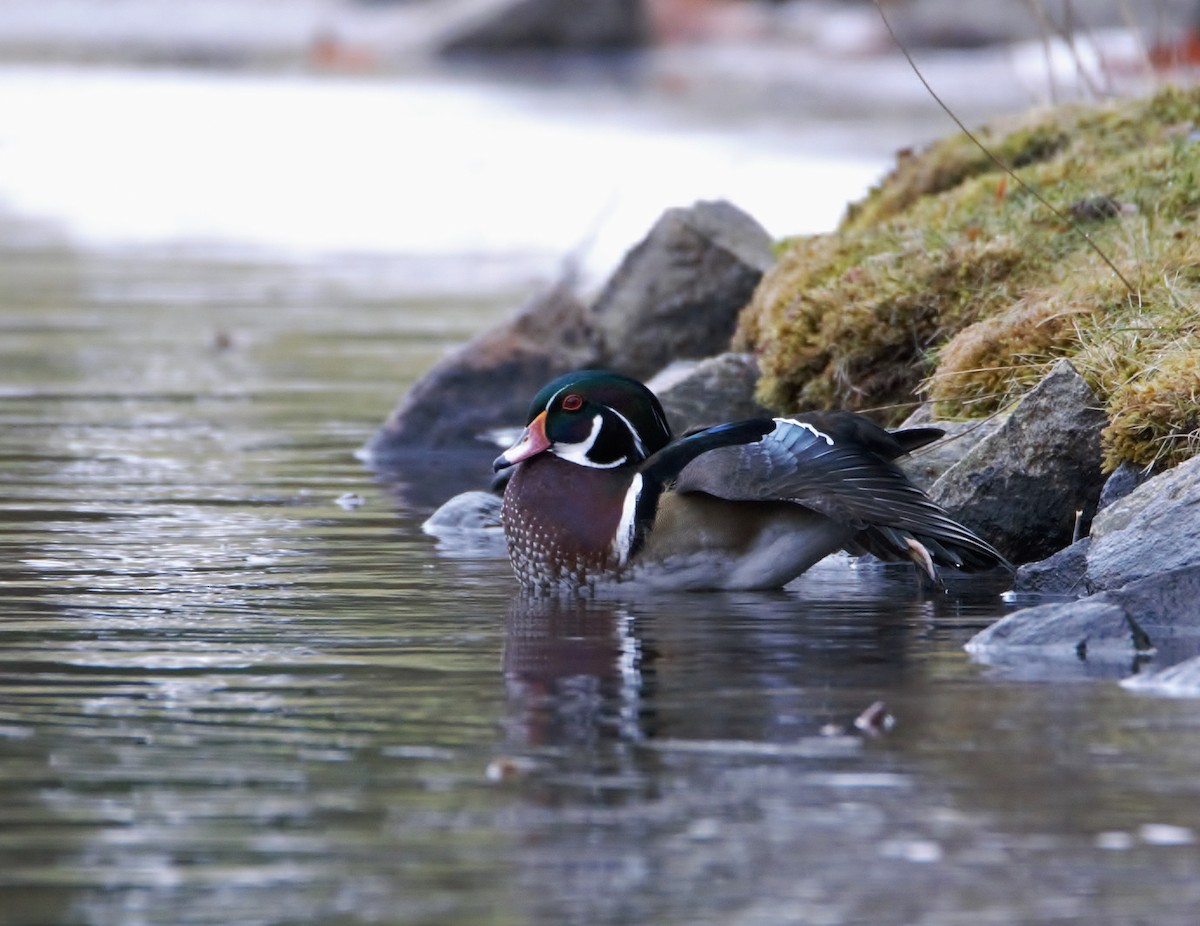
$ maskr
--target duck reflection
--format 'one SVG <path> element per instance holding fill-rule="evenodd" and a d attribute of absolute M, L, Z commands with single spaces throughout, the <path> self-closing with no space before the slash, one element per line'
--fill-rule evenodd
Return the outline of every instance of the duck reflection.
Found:
<path fill-rule="evenodd" d="M 645 703 L 654 668 L 655 650 L 636 631 L 632 610 L 620 603 L 568 597 L 537 598 L 521 595 L 509 607 L 503 664 L 509 701 L 509 739 L 513 746 L 535 746 L 593 744 L 603 740 L 639 741 L 647 735 Z"/>
<path fill-rule="evenodd" d="M 978 603 L 960 590 L 932 593 L 913 582 L 911 570 L 880 567 L 853 568 L 838 562 L 816 570 L 795 587 L 782 592 L 682 593 L 620 599 L 516 596 L 508 607 L 503 666 L 508 700 L 506 745 L 514 751 L 669 739 L 786 742 L 818 732 L 824 725 L 848 726 L 865 706 L 893 691 L 919 684 L 924 673 L 918 654 L 928 649 L 930 637 L 946 632 L 977 607 L 995 612 L 996 590 Z"/>

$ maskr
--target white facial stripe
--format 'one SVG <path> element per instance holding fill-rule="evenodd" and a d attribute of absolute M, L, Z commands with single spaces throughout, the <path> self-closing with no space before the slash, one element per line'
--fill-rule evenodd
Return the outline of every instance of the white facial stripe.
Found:
<path fill-rule="evenodd" d="M 834 442 L 833 438 L 818 429 L 811 424 L 788 418 L 776 418 L 775 421 L 782 423 L 787 423 L 801 428 L 808 431 L 816 437 L 825 441 L 829 446 L 833 446 Z"/>
<path fill-rule="evenodd" d="M 592 468 L 605 469 L 614 468 L 626 462 L 627 457 L 623 456 L 612 462 L 606 463 L 598 463 L 588 458 L 587 454 L 594 444 L 601 430 L 603 421 L 602 416 L 598 414 L 593 419 L 590 434 L 583 440 L 574 444 L 560 443 L 554 443 L 552 447 L 553 453 L 559 458 L 575 464 Z"/>
<path fill-rule="evenodd" d="M 643 486 L 643 479 L 640 473 L 635 473 L 624 500 L 621 517 L 617 529 L 614 541 L 614 550 L 619 564 L 624 565 L 627 561 L 634 538 L 636 509 L 638 500 Z"/>

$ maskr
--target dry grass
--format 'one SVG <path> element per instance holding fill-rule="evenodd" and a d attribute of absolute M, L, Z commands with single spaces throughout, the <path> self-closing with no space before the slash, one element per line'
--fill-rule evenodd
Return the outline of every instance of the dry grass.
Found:
<path fill-rule="evenodd" d="M 1064 212 L 1077 204 L 1078 222 L 1136 289 L 1130 293 L 1076 230 L 1015 185 L 963 136 L 948 138 L 921 154 L 901 156 L 895 170 L 862 202 L 852 207 L 837 233 L 789 241 L 742 316 L 737 342 L 759 353 L 764 372 L 759 398 L 775 408 L 836 407 L 870 410 L 889 423 L 926 396 L 936 400 L 944 414 L 984 416 L 1018 397 L 1060 357 L 1070 357 L 1107 403 L 1111 423 L 1105 437 L 1109 466 L 1121 460 L 1175 462 L 1196 452 L 1195 381 L 1200 321 L 1200 90 L 1167 89 L 1151 98 L 1091 107 L 1077 105 L 1041 111 L 979 131 L 982 139 Z"/>

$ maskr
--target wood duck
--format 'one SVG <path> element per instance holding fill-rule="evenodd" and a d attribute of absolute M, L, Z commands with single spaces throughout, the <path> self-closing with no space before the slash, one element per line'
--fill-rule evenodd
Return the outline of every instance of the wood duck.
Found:
<path fill-rule="evenodd" d="M 641 382 L 606 370 L 584 370 L 555 378 L 533 398 L 524 432 L 493 464 L 497 472 L 513 466 L 500 513 L 511 562 L 518 579 L 527 590 L 590 590 L 610 582 L 633 582 L 674 589 L 777 589 L 837 549 L 873 554 L 886 561 L 912 560 L 936 582 L 935 564 L 973 571 L 1008 565 L 1000 553 L 933 503 L 892 461 L 944 434 L 934 427 L 888 431 L 853 413 L 812 412 L 787 418 L 756 418 L 709 427 L 674 440 L 659 400 Z"/>

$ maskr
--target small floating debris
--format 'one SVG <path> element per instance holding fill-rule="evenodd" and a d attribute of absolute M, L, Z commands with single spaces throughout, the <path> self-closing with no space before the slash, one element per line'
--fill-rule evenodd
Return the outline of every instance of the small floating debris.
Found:
<path fill-rule="evenodd" d="M 1139 828 L 1138 835 L 1144 844 L 1159 846 L 1179 846 L 1192 844 L 1195 840 L 1195 836 L 1191 828 L 1165 823 L 1146 823 Z"/>
<path fill-rule="evenodd" d="M 894 728 L 896 722 L 894 716 L 888 712 L 885 702 L 881 701 L 875 701 L 854 720 L 854 727 L 863 733 L 872 736 L 877 736 L 890 731 Z"/>
<path fill-rule="evenodd" d="M 351 492 L 346 492 L 334 500 L 337 505 L 345 510 L 353 510 L 365 505 L 365 498 L 357 493 Z"/>
<path fill-rule="evenodd" d="M 1134 837 L 1129 833 L 1122 831 L 1105 831 L 1097 834 L 1094 838 L 1095 847 L 1102 850 L 1115 851 L 1125 851 L 1131 849 L 1135 843 Z"/>
<path fill-rule="evenodd" d="M 534 760 L 524 757 L 506 755 L 494 758 L 487 766 L 485 770 L 485 777 L 490 781 L 497 782 L 514 780 L 526 777 L 536 769 L 537 764 Z"/>
<path fill-rule="evenodd" d="M 704 817 L 695 820 L 688 826 L 686 834 L 689 839 L 695 842 L 711 842 L 719 839 L 722 833 L 722 828 L 719 820 L 709 817 Z"/>
<path fill-rule="evenodd" d="M 913 838 L 888 840 L 880 844 L 878 852 L 882 857 L 898 859 L 914 863 L 927 864 L 940 862 L 943 858 L 944 852 L 941 845 L 937 842 L 929 839 Z"/>

